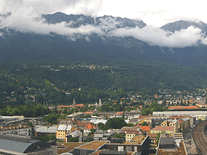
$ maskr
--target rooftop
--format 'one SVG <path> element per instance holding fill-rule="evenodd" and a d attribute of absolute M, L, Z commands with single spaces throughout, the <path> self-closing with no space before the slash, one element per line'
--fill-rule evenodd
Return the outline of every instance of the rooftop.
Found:
<path fill-rule="evenodd" d="M 133 127 L 137 127 L 141 128 L 142 131 L 150 131 L 150 126 L 146 126 L 136 125 Z"/>
<path fill-rule="evenodd" d="M 157 155 L 186 155 L 186 152 L 185 151 L 183 142 L 181 142 L 180 147 L 179 149 L 178 147 L 176 151 L 172 151 L 168 150 L 167 151 L 164 149 L 159 149 Z"/>
<path fill-rule="evenodd" d="M 96 150 L 108 142 L 109 141 L 94 141 L 90 142 L 81 146 L 78 147 L 78 149 L 85 149 L 92 150 Z"/>
<path fill-rule="evenodd" d="M 95 129 L 95 126 L 94 126 L 90 123 L 83 129 Z"/>
<path fill-rule="evenodd" d="M 170 106 L 168 109 L 170 110 L 177 109 L 200 109 L 196 106 Z"/>
<path fill-rule="evenodd" d="M 0 149 L 9 150 L 9 151 L 13 151 L 21 153 L 22 153 L 33 143 L 26 143 L 14 141 L 2 139 L 0 139 Z"/>
<path fill-rule="evenodd" d="M 58 149 L 57 147 L 58 154 L 60 154 L 72 151 L 74 148 L 84 144 L 86 143 L 72 142 L 68 142 L 70 143 L 60 143 L 57 145 Z"/>
<path fill-rule="evenodd" d="M 20 129 L 27 128 L 31 128 L 31 126 L 25 125 L 11 125 L 9 126 L 0 126 L 0 131 L 11 130 Z"/>
<path fill-rule="evenodd" d="M 166 127 L 160 126 L 158 126 L 150 130 L 153 131 L 163 131 L 170 130 L 174 130 L 174 127 L 172 126 L 164 126 Z"/>
<path fill-rule="evenodd" d="M 121 145 L 136 145 L 140 145 L 145 141 L 146 137 L 149 137 L 147 136 L 139 135 L 141 136 L 135 136 L 130 140 L 132 141 L 126 141 L 122 142 Z M 110 144 L 116 145 L 120 145 L 120 144 L 121 143 L 112 143 Z"/>
<path fill-rule="evenodd" d="M 56 133 L 57 129 L 56 126 L 48 126 L 50 127 L 46 126 L 41 126 L 36 128 L 36 132 L 47 133 Z"/>
<path fill-rule="evenodd" d="M 67 116 L 68 117 L 72 117 L 80 115 L 83 115 L 85 113 L 79 112 L 75 113 L 74 113 Z"/>
<path fill-rule="evenodd" d="M 67 126 L 65 125 L 59 125 L 57 129 L 58 130 L 66 130 Z"/>
<path fill-rule="evenodd" d="M 123 114 L 123 110 L 122 112 L 118 112 L 115 114 Z"/>

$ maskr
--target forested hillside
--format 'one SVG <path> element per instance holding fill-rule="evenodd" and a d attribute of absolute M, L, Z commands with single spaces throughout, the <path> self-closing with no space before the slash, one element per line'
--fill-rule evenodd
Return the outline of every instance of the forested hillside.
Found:
<path fill-rule="evenodd" d="M 123 62 L 109 62 L 91 63 L 87 62 L 73 63 L 51 63 L 49 64 L 33 64 L 29 63 L 25 64 L 1 64 L 0 71 L 0 100 L 1 104 L 6 104 L 11 103 L 15 104 L 34 103 L 32 102 L 39 103 L 62 104 L 72 104 L 72 100 L 76 99 L 77 103 L 93 103 L 98 101 L 98 99 L 102 99 L 102 101 L 107 101 L 109 98 L 113 100 L 119 100 L 123 97 L 127 97 L 127 92 L 132 91 L 139 91 L 143 96 L 148 95 L 153 95 L 158 92 L 158 89 L 162 88 L 176 90 L 194 90 L 198 88 L 205 88 L 207 84 L 207 74 L 205 65 L 201 66 L 190 67 L 163 63 L 146 64 Z"/>

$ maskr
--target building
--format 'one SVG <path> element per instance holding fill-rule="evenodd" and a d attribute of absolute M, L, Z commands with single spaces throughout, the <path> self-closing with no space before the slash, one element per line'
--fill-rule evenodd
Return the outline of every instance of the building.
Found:
<path fill-rule="evenodd" d="M 137 119 L 141 121 L 138 122 L 138 125 L 142 125 L 142 123 L 148 123 L 146 124 L 150 125 L 152 121 L 151 119 L 146 117 L 141 119 L 141 117 L 140 117 Z"/>
<path fill-rule="evenodd" d="M 196 110 L 200 108 L 196 106 L 171 106 L 167 109 L 177 111 L 190 110 Z"/>
<path fill-rule="evenodd" d="M 56 146 L 52 145 L 52 143 L 47 143 L 38 141 L 34 141 L 32 142 L 28 140 L 30 139 L 25 139 L 18 137 L 10 137 L 1 135 L 0 138 L 0 154 L 17 155 L 57 155 L 57 150 Z"/>
<path fill-rule="evenodd" d="M 66 116 L 67 119 L 76 120 L 83 117 L 84 115 L 84 113 L 80 112 L 76 112 L 78 113 L 69 114 L 71 115 Z"/>
<path fill-rule="evenodd" d="M 174 128 L 174 133 L 177 133 L 178 131 L 178 121 L 176 120 L 168 119 L 170 120 L 166 120 L 161 123 L 161 126 L 165 127 L 168 126 L 173 126 Z"/>
<path fill-rule="evenodd" d="M 67 142 L 67 133 L 69 133 L 72 127 L 71 125 L 58 125 L 57 129 L 56 138 Z"/>
<path fill-rule="evenodd" d="M 72 125 L 73 127 L 74 124 L 75 123 L 70 120 L 72 119 L 59 119 L 58 122 L 58 124 L 63 125 Z"/>
<path fill-rule="evenodd" d="M 156 154 L 159 155 L 170 155 L 168 154 L 174 155 L 178 154 L 187 155 L 187 151 L 186 150 L 185 143 L 184 145 L 182 134 L 181 135 L 179 134 L 162 134 L 161 133 L 160 138 L 157 151 Z"/>
<path fill-rule="evenodd" d="M 112 115 L 113 117 L 116 113 L 114 111 L 108 112 L 102 112 L 94 111 L 94 114 L 98 114 L 100 117 L 104 117 L 111 118 Z"/>
<path fill-rule="evenodd" d="M 153 128 L 159 125 L 164 121 L 170 118 L 166 116 L 155 116 L 151 117 L 152 122 L 151 120 L 151 124 L 150 128 Z"/>
<path fill-rule="evenodd" d="M 140 125 L 136 125 L 133 127 L 138 127 L 144 132 L 142 133 L 148 134 L 150 131 L 150 126 L 144 126 Z"/>
<path fill-rule="evenodd" d="M 153 111 L 153 116 L 169 116 L 167 117 L 173 116 L 177 116 L 183 114 L 181 115 L 185 116 L 183 115 L 188 116 L 196 117 L 200 115 L 201 117 L 201 115 L 203 116 L 207 116 L 207 111 L 201 110 L 199 108 L 199 111 L 192 111 L 194 110 L 190 111 L 168 111 L 156 112 L 158 111 L 154 112 Z"/>
<path fill-rule="evenodd" d="M 132 138 L 136 135 L 143 135 L 143 131 L 138 127 L 129 127 L 125 126 L 121 128 L 121 130 L 124 134 L 125 132 L 125 137 L 126 141 L 131 141 Z"/>
<path fill-rule="evenodd" d="M 46 136 L 50 134 L 52 134 L 56 135 L 57 129 L 58 128 L 54 125 L 52 126 L 37 126 L 34 128 L 35 136 L 41 137 L 42 136 Z"/>
<path fill-rule="evenodd" d="M 94 152 L 98 150 L 101 150 L 106 144 L 107 143 L 109 142 L 107 141 L 93 141 L 82 145 L 75 148 L 74 149 L 73 154 L 76 155 L 89 155 L 89 154 Z"/>
<path fill-rule="evenodd" d="M 165 133 L 172 133 L 170 134 L 174 133 L 174 127 L 172 126 L 168 126 L 164 127 L 162 126 L 158 126 L 156 127 L 152 129 L 151 129 L 150 133 L 152 134 Z"/>
<path fill-rule="evenodd" d="M 147 135 L 145 136 L 134 136 L 131 140 L 131 141 L 122 142 L 122 140 L 120 139 L 111 139 L 110 143 L 107 143 L 104 148 L 110 151 L 126 151 L 127 153 L 130 152 L 135 152 L 133 153 L 143 155 L 148 154 L 149 144 L 149 136 Z"/>
<path fill-rule="evenodd" d="M 114 137 L 115 133 L 117 133 L 117 131 L 109 131 L 111 132 L 103 131 L 96 131 L 94 134 L 94 140 L 105 140 L 105 141 L 109 140 Z"/>
<path fill-rule="evenodd" d="M 13 134 L 15 134 L 23 136 L 27 136 L 31 135 L 32 127 L 27 125 L 18 124 L 16 125 L 0 126 L 0 135 Z"/>
<path fill-rule="evenodd" d="M 93 124 L 89 123 L 84 129 L 84 133 L 89 134 L 91 131 L 91 129 L 96 129 L 96 128 Z"/>

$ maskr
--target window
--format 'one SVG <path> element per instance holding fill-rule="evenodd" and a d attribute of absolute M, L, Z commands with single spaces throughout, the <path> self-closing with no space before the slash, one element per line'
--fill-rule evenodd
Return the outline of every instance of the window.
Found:
<path fill-rule="evenodd" d="M 132 146 L 127 146 L 126 149 L 126 151 L 132 151 Z"/>
<path fill-rule="evenodd" d="M 124 151 L 124 147 L 122 146 L 118 146 L 118 151 Z"/>

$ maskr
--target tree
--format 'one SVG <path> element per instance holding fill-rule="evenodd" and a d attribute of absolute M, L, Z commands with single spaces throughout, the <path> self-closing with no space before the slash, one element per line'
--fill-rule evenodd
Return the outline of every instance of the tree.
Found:
<path fill-rule="evenodd" d="M 157 147 L 158 145 L 161 133 L 157 133 L 156 140 L 155 144 L 156 144 Z"/>
<path fill-rule="evenodd" d="M 141 122 L 141 126 L 148 126 L 148 123 L 144 121 L 142 124 Z"/>
<path fill-rule="evenodd" d="M 125 140 L 125 136 L 126 135 L 122 134 L 115 133 L 114 138 L 121 138 L 124 142 Z"/>
<path fill-rule="evenodd" d="M 91 136 L 97 131 L 95 129 L 91 129 L 89 135 L 90 136 Z"/>
<path fill-rule="evenodd" d="M 91 137 L 89 137 L 82 141 L 85 142 L 89 142 L 94 140 L 94 138 L 90 136 Z"/>
<path fill-rule="evenodd" d="M 79 137 L 75 138 L 77 137 L 71 137 L 66 141 L 69 142 L 78 142 L 79 141 Z"/>
<path fill-rule="evenodd" d="M 50 134 L 46 136 L 39 137 L 39 140 L 42 141 L 47 142 L 51 140 L 54 141 L 52 140 L 56 140 L 56 136 L 54 134 Z"/>
<path fill-rule="evenodd" d="M 103 130 L 104 132 L 105 128 L 104 124 L 100 122 L 99 124 L 98 122 L 98 126 L 99 130 Z"/>
<path fill-rule="evenodd" d="M 89 114 L 87 114 L 83 117 L 86 118 L 91 118 L 91 115 Z"/>
<path fill-rule="evenodd" d="M 65 107 L 62 113 L 65 114 L 67 114 L 67 108 Z"/>
<path fill-rule="evenodd" d="M 113 118 L 111 119 L 110 119 L 106 122 L 105 127 L 105 129 L 120 129 L 124 126 L 127 126 L 127 124 L 124 119 L 125 118 Z"/>

